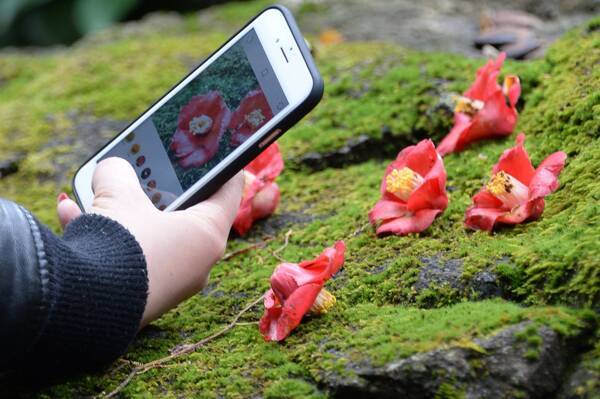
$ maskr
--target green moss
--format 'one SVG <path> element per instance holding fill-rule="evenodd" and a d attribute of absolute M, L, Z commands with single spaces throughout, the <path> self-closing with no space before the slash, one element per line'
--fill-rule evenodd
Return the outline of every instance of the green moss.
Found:
<path fill-rule="evenodd" d="M 441 384 L 438 390 L 435 395 L 435 399 L 462 399 L 466 397 L 466 393 L 462 390 L 458 389 L 454 386 L 445 382 L 444 384 Z"/>

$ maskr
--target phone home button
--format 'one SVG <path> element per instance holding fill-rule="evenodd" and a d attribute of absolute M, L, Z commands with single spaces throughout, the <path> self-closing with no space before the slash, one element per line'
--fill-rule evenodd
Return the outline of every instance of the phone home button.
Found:
<path fill-rule="evenodd" d="M 281 133 L 281 129 L 277 129 L 272 132 L 264 139 L 259 143 L 258 147 L 262 149 L 263 148 L 269 144 L 273 139 Z"/>

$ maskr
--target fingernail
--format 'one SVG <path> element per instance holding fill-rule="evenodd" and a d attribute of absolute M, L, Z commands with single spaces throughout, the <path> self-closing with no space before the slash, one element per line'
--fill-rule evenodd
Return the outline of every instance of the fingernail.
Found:
<path fill-rule="evenodd" d="M 64 200 L 68 199 L 70 197 L 65 193 L 63 192 L 59 194 L 57 198 L 57 202 L 59 203 L 63 201 Z"/>

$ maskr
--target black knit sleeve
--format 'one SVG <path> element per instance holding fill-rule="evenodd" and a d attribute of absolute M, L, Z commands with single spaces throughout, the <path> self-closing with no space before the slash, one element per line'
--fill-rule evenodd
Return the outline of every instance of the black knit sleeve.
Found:
<path fill-rule="evenodd" d="M 69 224 L 62 238 L 55 235 L 48 228 L 36 221 L 32 229 L 34 237 L 38 233 L 42 248 L 38 252 L 40 269 L 42 302 L 44 306 L 39 336 L 33 348 L 33 355 L 47 363 L 59 362 L 68 367 L 90 368 L 112 361 L 125 351 L 137 333 L 146 302 L 148 286 L 146 264 L 142 250 L 133 236 L 120 224 L 108 218 L 97 215 L 82 215 Z"/>

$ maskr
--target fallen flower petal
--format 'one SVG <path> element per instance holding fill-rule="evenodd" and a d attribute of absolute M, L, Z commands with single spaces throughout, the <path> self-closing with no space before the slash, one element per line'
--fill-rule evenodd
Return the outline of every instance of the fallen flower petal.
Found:
<path fill-rule="evenodd" d="M 188 103 L 182 108 L 179 114 L 177 128 L 172 138 L 170 147 L 182 168 L 200 167 L 211 159 L 217 152 L 220 140 L 230 117 L 230 112 L 220 93 L 216 91 L 211 91 L 203 95 L 192 97 Z"/>
<path fill-rule="evenodd" d="M 441 158 L 436 151 L 431 140 L 424 140 L 416 145 L 407 147 L 400 152 L 395 160 L 388 166 L 381 184 L 381 198 L 369 213 L 369 219 L 372 225 L 377 226 L 377 234 L 393 233 L 399 235 L 420 232 L 429 227 L 437 215 L 446 209 L 448 200 L 445 188 L 446 178 L 446 172 Z"/>
<path fill-rule="evenodd" d="M 438 152 L 443 156 L 449 153 L 463 150 L 469 143 L 488 138 L 503 137 L 512 134 L 517 121 L 516 104 L 521 92 L 519 77 L 512 75 L 506 76 L 502 88 L 497 82 L 497 78 L 505 58 L 506 53 L 501 53 L 495 61 L 491 60 L 478 70 L 476 79 L 472 86 L 460 97 L 456 99 L 457 103 L 454 115 L 454 125 L 450 132 L 440 143 L 437 148 Z"/>
<path fill-rule="evenodd" d="M 538 219 L 542 214 L 545 204 L 543 198 L 558 188 L 558 176 L 563 168 L 567 155 L 561 151 L 551 154 L 535 170 L 524 147 L 525 134 L 520 133 L 516 140 L 516 146 L 505 151 L 493 169 L 490 181 L 473 198 L 473 204 L 467 210 L 465 216 L 465 223 L 468 228 L 492 231 L 497 224 L 515 224 Z"/>
<path fill-rule="evenodd" d="M 267 341 L 280 341 L 286 338 L 294 328 L 298 326 L 305 314 L 309 313 L 319 315 L 326 313 L 335 303 L 335 297 L 328 291 L 323 288 L 324 284 L 341 268 L 344 262 L 345 246 L 344 241 L 338 241 L 331 247 L 325 249 L 320 256 L 312 260 L 302 262 L 298 264 L 290 263 L 283 263 L 278 266 L 271 277 L 271 289 L 267 291 L 264 301 L 265 312 L 259 323 L 260 332 Z"/>
<path fill-rule="evenodd" d="M 282 157 L 277 143 L 273 143 L 248 165 L 244 169 L 245 184 L 242 201 L 233 225 L 233 229 L 240 235 L 246 234 L 256 220 L 264 218 L 272 214 L 278 206 L 280 197 L 280 193 L 278 185 L 274 182 L 276 178 L 281 172 L 284 166 Z"/>
<path fill-rule="evenodd" d="M 240 103 L 237 109 L 234 111 L 229 124 L 229 129 L 231 129 L 231 146 L 239 146 L 273 117 L 271 109 L 263 92 L 260 88 L 248 93 Z"/>

